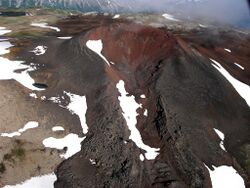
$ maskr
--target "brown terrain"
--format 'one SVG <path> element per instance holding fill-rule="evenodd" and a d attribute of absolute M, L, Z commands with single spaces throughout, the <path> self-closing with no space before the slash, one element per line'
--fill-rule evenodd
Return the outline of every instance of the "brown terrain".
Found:
<path fill-rule="evenodd" d="M 209 58 L 216 60 L 235 78 L 250 85 L 250 35 L 219 27 L 209 28 L 200 28 L 196 25 L 187 30 L 174 29 L 167 26 L 172 23 L 165 23 L 160 27 L 152 27 L 148 20 L 144 23 L 139 24 L 125 19 L 113 19 L 109 16 L 98 15 L 72 16 L 59 20 L 54 25 L 61 29 L 60 33 L 48 32 L 45 36 L 33 39 L 10 40 L 16 47 L 11 48 L 11 53 L 7 55 L 10 59 L 21 60 L 43 66 L 30 74 L 36 82 L 47 87 L 44 91 L 37 93 L 39 97 L 43 96 L 50 97 L 62 95 L 65 90 L 86 97 L 88 107 L 86 117 L 89 130 L 83 143 L 81 151 L 63 162 L 59 155 L 62 151 L 45 148 L 42 144 L 43 139 L 51 136 L 62 137 L 69 133 L 74 133 L 83 136 L 79 120 L 76 116 L 72 116 L 68 111 L 49 101 L 36 100 L 28 96 L 30 91 L 13 81 L 0 81 L 0 94 L 3 99 L 0 103 L 0 132 L 16 130 L 31 120 L 39 122 L 39 128 L 22 135 L 19 139 L 0 138 L 0 162 L 4 163 L 7 170 L 0 175 L 0 186 L 8 184 L 15 184 L 30 177 L 50 173 L 55 169 L 57 180 L 54 186 L 59 188 L 80 187 L 168 187 L 172 188 L 193 187 L 212 187 L 209 172 L 204 164 L 213 169 L 212 165 L 217 167 L 223 165 L 233 166 L 245 181 L 246 188 L 250 187 L 250 109 L 246 102 L 233 87 L 213 66 Z M 145 152 L 129 139 L 130 131 L 124 118 L 118 99 L 119 93 L 116 87 L 119 80 L 124 80 L 127 93 L 135 97 L 136 102 L 142 104 L 144 108 L 148 110 L 148 116 L 143 116 L 143 109 L 138 109 L 137 125 L 144 143 L 151 147 L 160 148 L 159 154 L 155 160 L 140 160 L 139 155 Z M 111 64 L 109 65 L 99 56 L 86 46 L 86 41 L 102 39 L 103 45 L 102 53 Z M 25 148 L 25 154 L 21 159 L 5 160 L 4 156 L 16 148 Z M 41 44 L 47 46 L 49 50 L 43 56 L 36 56 L 28 51 Z M 222 150 L 220 146 L 221 141 L 214 128 L 218 129 L 225 134 L 224 145 L 227 151 Z M 51 128 L 58 125 L 65 127 L 65 132 L 61 133 L 52 132 Z M 54 36 L 74 36 L 68 40 L 59 39 Z M 244 67 L 244 71 L 237 67 L 234 61 Z M 228 53 L 224 48 L 232 49 L 232 53 Z M 89 159 L 93 159 L 97 163 L 92 165 Z M 146 98 L 140 98 L 142 94 L 146 94 Z M 14 173 L 21 177 L 10 176 Z M 21 169 L 25 169 L 20 175 Z M 67 99 L 63 103 L 68 103 Z"/>

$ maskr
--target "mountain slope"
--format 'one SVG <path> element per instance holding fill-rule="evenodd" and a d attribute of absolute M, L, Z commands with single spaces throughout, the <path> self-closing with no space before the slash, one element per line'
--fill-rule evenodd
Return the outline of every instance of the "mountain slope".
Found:
<path fill-rule="evenodd" d="M 86 115 L 89 128 L 89 132 L 83 142 L 81 151 L 68 160 L 63 162 L 57 169 L 57 180 L 54 187 L 64 188 L 77 186 L 82 187 L 166 187 L 173 188 L 198 187 L 211 188 L 211 180 L 208 172 L 213 171 L 222 166 L 232 166 L 245 178 L 246 188 L 249 184 L 249 167 L 244 163 L 246 156 L 240 156 L 238 152 L 249 144 L 249 109 L 247 105 L 222 75 L 216 71 L 208 57 L 215 58 L 214 49 L 208 49 L 210 55 L 205 55 L 205 49 L 188 46 L 188 42 L 162 29 L 157 29 L 131 23 L 114 23 L 92 29 L 84 34 L 78 36 L 67 43 L 63 43 L 59 49 L 65 49 L 67 45 L 74 45 L 74 49 L 81 51 L 81 57 L 75 61 L 71 61 L 72 66 L 81 67 L 82 72 L 76 78 L 81 78 L 82 88 L 85 92 L 88 104 L 88 111 Z M 131 138 L 134 133 L 130 128 L 128 119 L 135 120 L 134 126 L 139 130 L 142 142 L 152 149 L 160 148 L 157 158 L 147 158 L 148 148 L 141 147 Z M 135 119 L 131 116 L 127 117 L 127 111 L 133 111 L 133 105 L 127 103 L 129 110 L 123 109 L 120 99 L 125 96 L 119 89 L 121 85 L 129 97 L 142 106 L 137 108 Z M 112 64 L 108 64 L 93 51 L 89 49 L 88 41 L 102 41 L 103 45 L 102 54 Z M 225 135 L 225 151 L 220 147 L 221 140 L 214 129 L 221 130 Z M 66 59 L 69 55 L 62 53 L 52 62 L 68 63 Z M 217 38 L 208 33 L 202 33 L 210 39 L 210 43 L 216 45 L 216 41 L 211 41 Z M 72 50 L 68 54 L 80 54 L 79 52 Z M 223 49 L 221 55 L 228 55 Z M 95 76 L 87 74 L 90 70 Z M 203 41 L 203 45 L 207 45 L 208 41 Z M 221 63 L 225 61 L 217 59 Z M 73 46 L 68 48 L 73 50 Z"/>
<path fill-rule="evenodd" d="M 14 79 L 1 81 L 2 88 L 0 93 L 4 102 L 1 111 L 5 126 L 0 126 L 3 133 L 19 125 L 12 118 L 25 121 L 36 120 L 39 124 L 39 129 L 27 132 L 16 139 L 0 138 L 1 156 L 9 154 L 11 148 L 9 143 L 17 144 L 27 151 L 18 163 L 12 163 L 7 156 L 2 161 L 7 170 L 0 177 L 0 186 L 22 182 L 14 172 L 17 168 L 23 179 L 26 171 L 33 177 L 51 173 L 57 166 L 55 187 L 61 188 L 76 187 L 139 187 L 173 188 L 198 187 L 211 188 L 213 183 L 212 174 L 225 167 L 233 169 L 234 175 L 245 181 L 246 188 L 250 187 L 250 114 L 250 110 L 246 101 L 250 101 L 250 97 L 244 97 L 234 84 L 244 83 L 247 87 L 244 91 L 250 90 L 250 72 L 249 55 L 250 41 L 249 34 L 238 30 L 181 21 L 170 21 L 159 15 L 142 15 L 138 24 L 138 13 L 127 20 L 125 15 L 121 15 L 121 19 L 114 19 L 112 15 L 92 14 L 74 15 L 52 22 L 40 17 L 42 10 L 38 9 L 39 17 L 32 15 L 16 17 L 14 22 L 6 24 L 6 17 L 1 17 L 0 21 L 10 31 L 2 38 L 11 42 L 10 53 L 3 56 L 17 62 L 22 62 L 33 68 L 31 74 L 33 86 L 47 86 L 41 91 L 33 91 L 17 83 Z M 73 134 L 83 139 L 81 146 L 66 140 L 61 148 L 40 144 L 51 138 L 61 139 Z M 77 146 L 77 150 L 66 160 L 52 164 L 51 158 L 58 157 L 71 151 L 71 146 Z M 72 104 L 72 95 L 84 97 L 84 104 L 73 101 L 81 111 L 67 110 Z M 33 20 L 41 20 L 50 25 L 40 28 L 41 23 L 34 27 Z M 62 126 L 65 131 L 59 132 L 52 132 L 54 125 Z M 221 183 L 234 183 L 232 178 L 219 178 Z M 33 154 L 38 152 L 39 160 L 30 160 Z M 44 53 L 37 54 L 35 49 L 43 47 Z M 20 94 L 21 103 L 16 101 L 16 93 Z M 22 23 L 19 36 L 17 23 Z M 160 28 L 154 24 L 152 28 L 150 22 L 160 24 Z M 23 165 L 24 161 L 31 165 L 27 171 L 27 164 Z M 43 35 L 33 35 L 43 30 Z M 230 75 L 238 81 L 228 79 Z M 30 143 L 37 143 L 31 148 Z M 9 92 L 5 93 L 7 87 Z"/>

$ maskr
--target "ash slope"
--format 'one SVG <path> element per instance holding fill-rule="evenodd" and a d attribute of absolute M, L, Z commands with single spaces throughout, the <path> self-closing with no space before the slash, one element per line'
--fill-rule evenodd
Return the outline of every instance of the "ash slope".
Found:
<path fill-rule="evenodd" d="M 234 88 L 214 67 L 208 58 L 213 58 L 229 71 L 234 77 L 249 85 L 249 41 L 249 37 L 241 34 L 222 31 L 217 33 L 208 30 L 195 33 L 168 32 L 166 28 L 155 28 L 139 25 L 122 20 L 105 19 L 99 16 L 95 17 L 72 17 L 58 23 L 62 35 L 68 36 L 75 27 L 78 35 L 72 39 L 63 41 L 48 38 L 42 39 L 43 44 L 53 50 L 34 60 L 37 64 L 44 64 L 44 67 L 32 75 L 38 83 L 43 83 L 47 85 L 47 94 L 61 93 L 65 90 L 86 96 L 88 108 L 86 118 L 89 130 L 83 143 L 81 151 L 59 165 L 56 171 L 57 179 L 54 187 L 191 187 L 211 187 L 211 181 L 207 167 L 211 169 L 224 165 L 233 166 L 245 181 L 246 188 L 250 186 L 249 181 L 250 168 L 249 164 L 250 124 L 249 107 L 244 99 L 238 94 Z M 145 151 L 141 149 L 129 138 L 131 133 L 128 127 L 118 98 L 120 94 L 116 86 L 122 79 L 125 83 L 125 88 L 129 95 L 135 96 L 136 102 L 142 104 L 143 108 L 148 110 L 148 115 L 144 116 L 144 110 L 139 108 L 136 127 L 140 132 L 144 143 L 153 148 L 160 148 L 159 155 L 153 160 L 141 160 L 140 155 L 145 155 Z M 110 62 L 110 66 L 86 45 L 89 40 L 94 41 L 101 40 L 103 44 L 102 54 Z M 226 151 L 220 147 L 221 139 L 215 132 L 214 128 L 219 130 L 225 134 L 224 146 Z M 245 67 L 244 73 L 230 60 L 234 60 Z M 224 49 L 227 45 L 234 51 L 230 54 Z M 235 47 L 230 41 L 234 41 L 241 49 Z M 72 24 L 64 26 L 62 22 Z"/>

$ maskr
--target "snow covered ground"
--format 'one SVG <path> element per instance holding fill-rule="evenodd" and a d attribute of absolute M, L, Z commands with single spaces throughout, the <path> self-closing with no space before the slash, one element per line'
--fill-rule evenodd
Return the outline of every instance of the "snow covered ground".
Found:
<path fill-rule="evenodd" d="M 230 53 L 233 52 L 229 49 L 225 48 L 224 50 Z"/>
<path fill-rule="evenodd" d="M 24 64 L 23 65 L 24 61 L 12 61 L 6 58 L 0 56 L 0 80 L 8 80 L 13 79 L 20 83 L 24 86 L 32 90 L 44 90 L 35 87 L 32 85 L 36 82 L 30 77 L 29 72 L 36 69 Z M 67 151 L 60 156 L 64 158 L 68 158 L 81 150 L 81 143 L 86 137 L 80 137 L 77 135 L 71 133 L 62 138 L 56 138 L 50 137 L 43 140 L 43 143 L 45 147 L 60 149 L 61 150 L 67 147 Z M 85 113 L 86 115 L 87 108 L 86 97 L 77 95 L 67 92 L 65 92 L 70 99 L 70 103 L 66 107 L 71 113 L 79 116 L 84 134 L 88 133 L 88 128 L 86 122 Z M 56 180 L 56 176 L 54 174 L 50 174 L 44 176 L 34 177 L 20 184 L 13 186 L 5 186 L 5 188 L 11 187 L 20 188 L 28 188 L 32 187 L 39 188 L 48 187 L 53 187 L 54 181 Z M 15 132 L 9 133 L 0 133 L 0 136 L 5 137 L 12 137 L 19 136 L 26 131 L 38 127 L 38 122 L 31 122 L 33 121 L 27 123 L 24 127 Z M 10 42 L 5 40 L 0 40 L 0 55 L 3 55 L 9 53 L 9 48 L 13 46 Z M 32 52 L 36 55 L 42 55 L 46 52 L 47 48 L 46 46 L 37 46 Z M 64 127 L 57 127 L 52 127 L 52 131 L 64 131 Z M 37 94 L 32 92 L 28 95 L 33 98 L 38 99 Z M 54 102 L 61 102 L 56 97 L 50 99 Z M 43 27 L 47 25 L 41 25 L 33 24 L 33 26 L 39 26 Z M 1 34 L 6 33 L 11 31 L 5 31 L 4 33 L 1 29 Z M 49 27 L 50 29 L 54 29 L 58 31 L 58 29 Z M 16 72 L 16 70 L 20 70 L 20 72 Z"/>
<path fill-rule="evenodd" d="M 146 98 L 145 94 L 142 94 L 140 97 L 144 99 Z"/>
<path fill-rule="evenodd" d="M 18 131 L 10 133 L 1 133 L 0 136 L 5 137 L 10 137 L 21 136 L 21 134 L 30 129 L 33 129 L 38 127 L 39 126 L 38 122 L 32 121 L 31 121 L 27 123 L 24 127 L 19 129 Z"/>
<path fill-rule="evenodd" d="M 174 16 L 166 13 L 165 12 L 162 16 L 167 19 L 171 21 L 175 21 L 176 22 L 181 21 L 175 18 L 174 17 Z"/>
<path fill-rule="evenodd" d="M 56 126 L 52 128 L 52 131 L 56 132 L 58 131 L 62 131 L 66 130 L 62 127 L 60 126 Z"/>
<path fill-rule="evenodd" d="M 42 23 L 32 23 L 31 26 L 37 27 L 46 28 L 54 30 L 58 32 L 60 32 L 60 29 L 57 27 L 49 26 L 48 23 L 40 22 Z"/>
<path fill-rule="evenodd" d="M 50 137 L 43 140 L 43 145 L 48 148 L 54 148 L 60 150 L 65 149 L 63 148 L 67 147 L 67 150 L 65 154 L 62 154 L 60 155 L 61 157 L 66 159 L 72 156 L 81 150 L 81 143 L 85 138 L 86 137 L 82 137 L 82 138 L 75 134 L 71 133 L 66 136 L 62 138 L 56 138 Z"/>
<path fill-rule="evenodd" d="M 91 50 L 98 54 L 110 67 L 110 64 L 108 60 L 103 56 L 101 52 L 102 52 L 103 46 L 102 40 L 89 40 L 88 42 L 87 40 L 86 46 Z"/>
<path fill-rule="evenodd" d="M 223 133 L 217 129 L 214 128 L 214 129 L 216 133 L 220 138 L 221 140 L 220 144 L 221 150 L 222 148 L 225 152 L 226 150 L 224 146 L 224 139 L 225 137 Z"/>
<path fill-rule="evenodd" d="M 2 187 L 5 188 L 54 188 L 54 183 L 57 179 L 56 175 L 53 173 L 51 174 L 46 175 L 30 178 L 32 179 L 27 180 L 24 182 L 23 183 L 11 186 L 9 185 Z"/>
<path fill-rule="evenodd" d="M 11 30 L 9 30 L 4 27 L 0 27 L 0 35 L 4 35 L 11 32 Z"/>
<path fill-rule="evenodd" d="M 32 52 L 36 55 L 39 56 L 45 54 L 47 50 L 47 46 L 38 46 L 34 48 L 35 49 L 30 52 Z"/>
<path fill-rule="evenodd" d="M 87 134 L 88 130 L 88 127 L 86 121 L 87 103 L 86 98 L 85 96 L 81 96 L 76 94 L 73 94 L 69 92 L 64 91 L 64 95 L 65 94 L 69 97 L 70 101 L 68 105 L 67 106 L 63 106 L 61 103 L 61 98 L 59 97 L 52 97 L 48 99 L 55 103 L 57 103 L 60 107 L 68 109 L 72 114 L 76 114 L 79 118 L 81 123 L 82 129 L 84 134 Z"/>
<path fill-rule="evenodd" d="M 66 37 L 56 37 L 59 39 L 67 40 L 73 38 L 70 36 Z"/>
<path fill-rule="evenodd" d="M 212 59 L 210 59 L 213 63 L 212 65 L 229 81 L 233 86 L 242 98 L 244 98 L 248 105 L 249 107 L 250 105 L 250 88 L 247 84 L 243 83 L 231 76 L 229 72 L 225 69 L 216 61 Z"/>
<path fill-rule="evenodd" d="M 66 108 L 73 114 L 76 114 L 79 118 L 81 123 L 82 129 L 84 134 L 87 134 L 88 130 L 88 127 L 86 122 L 87 104 L 86 97 L 70 93 L 71 92 L 65 92 L 68 96 L 70 98 L 70 102 Z"/>
<path fill-rule="evenodd" d="M 75 134 L 71 133 L 69 134 L 63 138 L 58 138 L 50 137 L 43 140 L 43 143 L 45 147 L 51 148 L 55 148 L 61 150 L 67 147 L 67 149 L 66 153 L 60 156 L 66 159 L 70 157 L 75 154 L 81 150 L 81 142 L 86 138 L 84 137 L 80 137 Z M 70 102 L 67 106 L 63 106 L 61 103 L 61 97 L 52 97 L 47 100 L 49 100 L 53 102 L 58 104 L 60 107 L 68 109 L 70 113 L 75 114 L 79 117 L 81 123 L 82 129 L 84 134 L 87 134 L 88 130 L 88 127 L 86 122 L 86 118 L 87 106 L 86 97 L 70 93 L 71 92 L 63 92 L 70 98 Z M 64 131 L 64 128 L 62 127 L 57 126 L 52 128 L 53 131 Z"/>
<path fill-rule="evenodd" d="M 217 167 L 213 166 L 214 170 L 210 170 L 206 165 L 206 167 L 209 171 L 213 188 L 245 188 L 244 180 L 243 179 L 232 166 L 225 166 L 221 166 Z"/>
<path fill-rule="evenodd" d="M 240 68 L 240 69 L 245 70 L 245 68 L 237 63 L 233 63 Z"/>
<path fill-rule="evenodd" d="M 33 85 L 36 82 L 33 80 L 34 79 L 30 77 L 29 72 L 34 71 L 35 69 L 23 64 L 25 62 L 21 61 L 12 61 L 6 58 L 0 57 L 0 80 L 15 80 L 27 88 L 31 90 L 36 90 L 40 91 L 45 89 L 38 88 Z M 23 70 L 20 72 L 15 72 L 18 70 Z M 0 44 L 0 49 L 1 47 L 1 42 Z"/>
<path fill-rule="evenodd" d="M 9 43 L 11 42 L 5 41 L 0 41 L 0 55 L 2 55 L 6 54 L 10 52 L 9 49 L 9 48 L 13 46 L 13 45 Z"/>
<path fill-rule="evenodd" d="M 119 16 L 121 15 L 117 14 L 113 16 L 113 19 L 117 19 L 121 17 Z"/>
<path fill-rule="evenodd" d="M 25 62 L 21 61 L 12 61 L 6 58 L 2 57 L 1 56 L 2 55 L 9 53 L 9 48 L 13 46 L 7 41 L 0 41 L 0 74 L 0 80 L 11 80 L 11 79 L 15 80 L 27 88 L 31 90 L 43 90 L 45 89 L 38 88 L 33 85 L 36 82 L 30 77 L 29 72 L 36 70 L 34 69 L 36 68 L 22 64 Z M 16 72 L 17 70 L 21 70 L 21 72 Z"/>
<path fill-rule="evenodd" d="M 120 80 L 117 84 L 116 86 L 121 95 L 118 98 L 120 102 L 120 105 L 122 109 L 124 118 L 125 118 L 128 127 L 131 132 L 129 139 L 130 139 L 135 142 L 136 145 L 140 148 L 146 151 L 145 156 L 148 160 L 152 160 L 156 158 L 160 149 L 158 148 L 151 148 L 150 146 L 146 145 L 143 143 L 141 135 L 138 129 L 136 128 L 137 120 L 136 118 L 138 114 L 137 111 L 137 109 L 142 107 L 142 105 L 137 103 L 134 96 L 128 96 L 128 94 L 125 89 L 125 85 L 124 81 Z"/>

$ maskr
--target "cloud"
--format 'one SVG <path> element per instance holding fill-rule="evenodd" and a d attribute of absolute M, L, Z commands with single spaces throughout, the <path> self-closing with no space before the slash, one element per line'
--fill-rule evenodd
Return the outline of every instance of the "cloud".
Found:
<path fill-rule="evenodd" d="M 250 4 L 248 0 L 153 0 L 155 1 L 149 0 L 118 0 L 118 2 L 125 5 L 127 4 L 131 4 L 134 12 L 141 11 L 149 11 L 161 12 L 168 11 L 174 14 L 181 14 L 185 17 L 189 16 L 196 18 L 203 18 L 208 19 L 213 21 L 231 23 L 239 23 L 245 21 L 250 23 L 250 17 L 249 4 Z"/>

